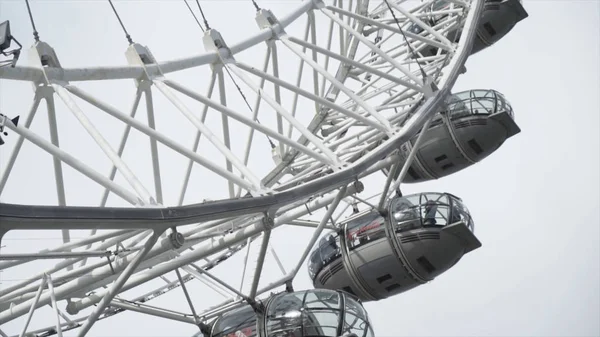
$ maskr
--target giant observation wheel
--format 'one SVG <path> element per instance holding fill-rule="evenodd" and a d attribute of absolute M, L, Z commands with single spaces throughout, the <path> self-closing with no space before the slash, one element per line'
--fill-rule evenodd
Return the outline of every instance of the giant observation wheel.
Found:
<path fill-rule="evenodd" d="M 512 120 L 512 109 L 500 94 L 493 91 L 451 96 L 453 86 L 470 54 L 494 42 L 481 27 L 485 12 L 514 1 L 455 0 L 403 1 L 336 0 L 291 2 L 287 13 L 275 13 L 255 2 L 256 30 L 240 32 L 239 40 L 223 37 L 218 26 L 236 24 L 215 13 L 202 13 L 201 1 L 185 3 L 195 15 L 204 52 L 175 60 L 157 60 L 152 53 L 154 41 L 134 41 L 129 35 L 124 64 L 106 67 L 69 68 L 50 42 L 36 39 L 28 53 L 29 61 L 0 67 L 0 84 L 8 86 L 18 82 L 31 82 L 33 90 L 28 102 L 1 110 L 2 143 L 0 150 L 0 238 L 40 232 L 63 241 L 52 245 L 25 245 L 0 253 L 2 275 L 19 275 L 0 289 L 0 335 L 8 336 L 28 334 L 42 336 L 72 331 L 83 337 L 98 320 L 109 319 L 127 311 L 199 326 L 249 303 L 255 309 L 271 292 L 290 291 L 323 231 L 337 228 L 349 215 L 366 211 L 388 212 L 389 199 L 401 194 L 400 183 L 414 177 L 413 162 L 422 160 L 416 151 L 435 125 L 449 123 L 453 112 L 478 103 L 484 109 L 507 112 Z M 165 308 L 155 303 L 165 296 L 177 297 L 178 308 Z M 468 165 L 479 160 L 458 145 Z M 7 33 L 5 42 L 16 44 L 20 38 Z M 129 105 L 113 98 L 126 94 Z M 285 238 L 289 248 L 272 244 Z M 119 17 L 124 29 L 133 23 Z M 461 134 L 450 132 L 457 145 Z M 300 230 L 311 233 L 291 239 Z M 42 175 L 44 184 L 31 182 Z M 113 8 L 118 17 L 119 2 Z"/>

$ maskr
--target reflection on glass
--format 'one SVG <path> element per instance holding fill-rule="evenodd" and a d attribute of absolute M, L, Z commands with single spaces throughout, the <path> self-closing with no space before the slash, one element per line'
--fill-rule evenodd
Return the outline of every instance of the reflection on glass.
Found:
<path fill-rule="evenodd" d="M 268 307 L 266 321 L 266 334 L 270 337 L 306 337 L 310 336 L 337 337 L 345 331 L 351 331 L 362 337 L 369 337 L 373 336 L 365 311 L 358 302 L 345 293 L 327 290 L 310 290 L 302 292 L 280 294 L 273 298 Z"/>
<path fill-rule="evenodd" d="M 494 90 L 470 90 L 453 94 L 446 100 L 447 108 L 447 112 L 450 114 L 451 118 L 457 118 L 470 115 L 483 114 L 489 115 L 506 111 L 513 119 L 514 117 L 513 108 L 502 94 Z"/>
<path fill-rule="evenodd" d="M 252 337 L 257 336 L 256 325 L 256 316 L 254 310 L 249 305 L 241 308 L 233 310 L 225 314 L 218 320 L 213 328 L 212 337 Z"/>
<path fill-rule="evenodd" d="M 342 335 L 353 333 L 360 337 L 365 337 L 367 336 L 372 337 L 373 333 L 371 329 L 368 325 L 368 320 L 367 315 L 362 306 L 358 302 L 348 296 L 346 299 L 346 309 L 344 318 L 344 322 L 342 330 Z"/>
<path fill-rule="evenodd" d="M 463 222 L 472 232 L 474 229 L 474 224 L 469 212 L 460 199 L 452 195 L 445 193 L 421 193 L 392 199 L 389 207 L 391 216 L 392 226 L 397 233 L 419 228 L 444 226 L 458 222 Z"/>
<path fill-rule="evenodd" d="M 345 236 L 348 248 L 351 250 L 373 241 L 386 237 L 385 228 L 385 218 L 378 213 L 380 212 L 374 212 L 358 218 L 349 222 L 346 227 L 346 234 Z"/>
<path fill-rule="evenodd" d="M 460 221 L 464 223 L 473 233 L 474 231 L 474 223 L 469 211 L 465 205 L 458 198 L 454 197 L 452 199 L 452 219 L 451 223 L 455 223 Z"/>
<path fill-rule="evenodd" d="M 308 263 L 309 275 L 313 280 L 317 273 L 330 263 L 342 255 L 337 240 L 339 239 L 337 232 L 328 234 L 320 240 L 316 250 L 311 253 Z"/>

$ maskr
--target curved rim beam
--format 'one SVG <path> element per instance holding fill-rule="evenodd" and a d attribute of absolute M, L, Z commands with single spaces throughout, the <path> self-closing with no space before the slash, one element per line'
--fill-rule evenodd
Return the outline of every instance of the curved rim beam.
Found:
<path fill-rule="evenodd" d="M 176 207 L 156 208 L 107 208 L 60 206 L 40 206 L 20 205 L 0 203 L 0 230 L 7 231 L 13 229 L 58 229 L 69 228 L 74 229 L 97 228 L 115 229 L 132 228 L 152 228 L 157 229 L 255 213 L 267 212 L 280 206 L 300 201 L 314 195 L 329 191 L 358 180 L 360 174 L 394 151 L 403 143 L 407 141 L 417 133 L 428 119 L 432 117 L 449 93 L 469 55 L 476 32 L 476 26 L 483 8 L 484 0 L 473 0 L 463 31 L 457 52 L 447 67 L 451 69 L 440 81 L 440 89 L 422 105 L 398 133 L 366 156 L 349 167 L 308 183 L 266 196 L 221 200 Z"/>
<path fill-rule="evenodd" d="M 162 63 L 145 65 L 145 67 L 139 66 L 90 67 L 82 68 L 47 68 L 43 70 L 38 68 L 25 66 L 12 68 L 8 67 L 0 68 L 0 79 L 6 79 L 37 82 L 45 78 L 44 71 L 48 80 L 71 81 L 82 81 L 128 79 L 136 79 L 147 73 L 150 77 L 183 70 L 217 62 L 220 58 L 216 51 L 184 58 L 168 61 Z M 291 24 L 299 17 L 307 12 L 316 8 L 316 3 L 322 1 L 304 0 L 300 6 L 277 22 L 278 29 L 264 28 L 247 39 L 231 46 L 229 51 L 234 55 L 270 39 L 276 36 L 274 32 L 284 28 Z"/>

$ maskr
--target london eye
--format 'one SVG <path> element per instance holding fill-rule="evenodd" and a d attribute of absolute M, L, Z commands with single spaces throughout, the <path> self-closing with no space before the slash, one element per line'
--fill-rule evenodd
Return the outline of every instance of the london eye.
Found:
<path fill-rule="evenodd" d="M 43 26 L 44 11 L 27 1 L 27 15 L 34 38 L 17 35 L 14 21 L 0 19 L 0 45 L 4 60 L 0 69 L 0 85 L 27 88 L 29 99 L 0 112 L 0 240 L 14 233 L 45 238 L 0 255 L 0 269 L 18 280 L 0 289 L 0 336 L 87 335 L 99 321 L 110 322 L 128 314 L 151 317 L 146 326 L 167 321 L 193 327 L 198 336 L 377 336 L 377 326 L 372 324 L 363 304 L 391 298 L 434 280 L 482 247 L 468 201 L 450 191 L 404 192 L 404 186 L 440 179 L 478 164 L 521 131 L 509 97 L 492 88 L 452 89 L 470 56 L 483 58 L 528 15 L 520 0 L 428 0 L 424 1 L 308 0 L 279 5 L 258 1 L 229 1 L 227 11 L 211 11 L 214 2 L 179 1 L 180 21 L 186 21 L 185 37 L 176 36 L 178 23 L 122 16 L 128 2 L 102 2 L 102 11 L 92 24 L 112 41 L 120 41 L 125 56 L 87 55 L 77 40 L 69 40 L 72 50 L 65 56 L 48 35 L 50 30 L 77 30 L 77 26 Z M 158 32 L 151 41 L 137 41 L 135 26 Z M 310 287 L 299 286 L 298 277 L 310 279 Z"/>

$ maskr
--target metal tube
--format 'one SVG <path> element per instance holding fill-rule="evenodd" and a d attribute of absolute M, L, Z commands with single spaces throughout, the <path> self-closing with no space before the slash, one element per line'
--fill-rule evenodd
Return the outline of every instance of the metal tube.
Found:
<path fill-rule="evenodd" d="M 53 86 L 56 92 L 71 111 L 109 159 L 113 162 L 119 171 L 130 185 L 138 194 L 142 199 L 144 204 L 155 204 L 155 201 L 140 181 L 122 159 L 121 159 L 102 135 L 69 95 L 68 91 L 64 87 L 55 84 Z"/>
<path fill-rule="evenodd" d="M 315 62 L 313 61 L 304 54 L 298 50 L 286 36 L 282 36 L 280 40 L 286 46 L 295 54 L 309 64 L 314 69 L 315 69 L 329 80 L 332 84 L 362 107 L 364 109 L 380 123 L 384 126 L 389 133 L 392 128 L 387 119 L 381 115 L 361 98 L 354 93 L 341 82 Z"/>
<path fill-rule="evenodd" d="M 190 159 L 187 167 L 182 186 L 178 203 L 180 207 L 183 203 L 185 195 L 189 182 L 194 161 Z M 211 78 L 209 83 L 207 97 L 210 99 L 212 96 L 216 78 L 215 72 L 211 72 Z M 197 130 L 192 152 L 196 153 L 198 149 L 199 144 L 201 137 L 201 132 Z M 208 108 L 205 104 L 201 113 L 200 121 L 204 124 L 206 117 Z M 246 164 L 248 162 L 243 162 Z"/>
<path fill-rule="evenodd" d="M 143 66 L 135 65 L 108 67 L 62 68 L 50 68 L 42 69 L 34 67 L 26 67 L 18 66 L 14 68 L 8 67 L 0 67 L 0 78 L 36 82 L 44 79 L 66 81 L 82 81 L 128 79 L 136 79 L 144 75 L 155 76 L 211 64 L 218 61 L 218 55 L 215 51 L 199 55 L 168 61 L 158 64 L 151 64 Z M 273 31 L 269 28 L 265 28 L 246 39 L 231 46 L 230 50 L 232 54 L 237 54 L 255 45 L 263 42 L 273 37 Z M 304 1 L 295 9 L 286 16 L 279 20 L 278 25 L 284 28 L 291 24 L 302 15 L 313 9 L 315 5 L 313 1 Z"/>
<path fill-rule="evenodd" d="M 296 86 L 294 86 L 282 80 L 264 72 L 261 72 L 253 67 L 242 63 L 237 63 L 238 67 L 248 72 L 260 77 L 268 80 L 273 83 L 281 86 L 295 93 L 315 101 L 333 110 L 360 121 L 375 128 L 376 129 L 385 133 L 389 131 L 385 126 L 374 121 L 360 114 L 340 106 L 328 100 L 315 95 Z"/>
<path fill-rule="evenodd" d="M 0 254 L 0 260 L 7 260 L 30 259 L 36 259 L 34 260 L 43 259 L 57 259 L 73 257 L 103 257 L 110 256 L 111 252 L 107 251 L 87 251 L 83 252 L 50 252 L 46 253 L 26 254 Z"/>
<path fill-rule="evenodd" d="M 10 157 L 4 167 L 4 172 L 0 181 L 0 194 L 1 194 L 9 177 L 19 152 L 25 139 L 24 135 L 19 135 L 19 137 L 12 152 Z M 40 92 L 36 90 L 36 92 L 26 120 L 24 126 L 27 130 L 31 125 L 36 113 L 42 98 Z"/>
<path fill-rule="evenodd" d="M 23 337 L 25 334 L 32 317 L 40 298 L 44 288 L 46 282 L 46 278 L 44 277 L 43 276 L 42 280 L 35 297 L 30 307 L 26 321 L 25 325 L 24 325 L 19 337 Z"/>
<path fill-rule="evenodd" d="M 92 243 L 102 240 L 131 232 L 131 230 L 117 230 L 117 231 L 108 233 L 104 233 L 99 235 L 91 235 L 83 239 L 75 241 L 72 241 L 66 244 L 64 244 L 55 248 L 42 250 L 37 253 L 57 252 L 69 250 L 73 248 L 77 248 L 84 245 L 89 244 L 89 246 L 85 249 L 89 249 Z M 4 262 L 0 262 L 0 270 L 4 270 L 14 266 L 22 264 L 32 260 L 26 260 L 24 261 Z M 5 291 L 4 289 L 0 291 L 0 297 Z M 126 238 L 123 238 L 124 241 Z"/>
<path fill-rule="evenodd" d="M 259 283 L 265 259 L 269 241 L 271 234 L 271 229 L 267 228 L 263 233 L 263 240 L 262 240 L 258 258 L 257 261 L 254 275 L 249 294 L 249 298 L 254 299 L 256 295 L 257 288 Z"/>
<path fill-rule="evenodd" d="M 231 150 L 230 141 L 230 134 L 228 116 L 221 114 L 222 123 L 223 141 L 225 147 L 229 150 Z M 227 106 L 226 92 L 224 78 L 224 74 L 221 68 L 218 72 L 218 82 L 219 86 L 220 102 L 223 106 Z M 234 198 L 235 195 L 233 183 L 230 181 L 228 182 L 229 196 L 230 198 Z M 233 173 L 232 168 L 232 162 L 226 158 L 226 167 L 227 171 Z M 246 168 L 247 162 L 243 162 L 244 167 Z"/>
<path fill-rule="evenodd" d="M 155 138 L 149 137 L 150 144 L 151 150 L 152 164 L 154 176 L 154 181 L 156 197 L 157 204 L 163 204 L 162 186 L 160 168 L 158 152 L 157 147 L 157 142 Z M 154 106 L 152 96 L 152 91 L 150 86 L 144 91 L 145 95 L 146 105 L 148 126 L 152 129 L 156 129 L 155 124 L 154 110 Z"/>
<path fill-rule="evenodd" d="M 51 93 L 45 95 L 48 115 L 48 125 L 52 144 L 60 149 L 56 116 L 53 96 Z M 54 156 L 53 160 L 57 197 L 59 206 L 66 206 L 66 199 L 62 163 L 58 157 Z M 70 241 L 70 234 L 68 229 L 63 229 L 62 232 L 63 243 L 66 243 Z M 71 270 L 73 266 L 69 266 L 68 269 Z"/>
<path fill-rule="evenodd" d="M 412 80 L 418 85 L 423 86 L 423 81 L 420 79 L 410 71 L 404 67 L 398 62 L 385 53 L 381 49 L 377 47 L 360 33 L 355 30 L 347 25 L 341 20 L 324 8 L 322 8 L 321 11 L 325 15 L 352 34 L 352 35 L 363 43 L 373 51 L 382 57 L 386 61 L 399 70 L 405 75 Z"/>
<path fill-rule="evenodd" d="M 104 295 L 86 321 L 79 331 L 78 337 L 83 337 L 88 332 L 104 310 L 121 289 L 127 280 L 150 251 L 157 241 L 162 233 L 162 231 L 155 231 L 150 239 L 145 243 L 144 247 L 129 264 L 118 277 L 111 287 Z"/>
<path fill-rule="evenodd" d="M 194 318 L 163 311 L 152 308 L 145 307 L 120 301 L 119 300 L 110 302 L 110 306 L 141 313 L 154 316 L 173 320 L 185 323 L 194 324 L 198 324 Z"/>
<path fill-rule="evenodd" d="M 325 227 L 325 226 L 330 220 L 335 210 L 338 206 L 344 195 L 346 191 L 346 187 L 342 187 L 339 191 L 324 215 L 309 242 L 303 253 L 296 266 L 288 275 L 292 278 L 294 278 L 300 269 L 305 260 Z"/>
<path fill-rule="evenodd" d="M 52 282 L 51 276 L 47 273 L 45 276 L 47 280 L 50 294 L 51 298 L 51 303 L 55 313 L 56 319 L 56 329 L 58 337 L 62 337 L 62 332 L 59 313 L 58 310 L 57 303 L 54 292 L 54 288 Z"/>
<path fill-rule="evenodd" d="M 92 180 L 105 187 L 128 202 L 134 205 L 141 203 L 141 199 L 127 190 L 111 181 L 74 157 L 55 146 L 32 131 L 20 125 L 15 127 L 12 123 L 7 123 L 6 126 L 10 129 L 44 150 L 54 156 L 58 156 L 62 161 Z"/>
<path fill-rule="evenodd" d="M 178 269 L 175 269 L 176 274 L 183 291 L 185 297 L 191 310 L 194 317 L 193 317 L 195 322 L 198 323 L 198 320 L 194 307 L 184 283 L 180 273 Z"/>
<path fill-rule="evenodd" d="M 194 115 L 170 90 L 170 88 L 160 81 L 156 80 L 155 79 L 154 84 L 173 105 L 215 146 L 218 150 L 222 154 L 243 174 L 245 178 L 249 179 L 253 185 L 252 191 L 257 191 L 260 187 L 260 181 L 226 146 L 223 142 L 216 137 L 205 124 L 200 122 Z M 220 172 L 225 170 L 219 167 Z"/>
<path fill-rule="evenodd" d="M 127 124 L 123 133 L 119 147 L 117 153 L 120 158 L 123 154 L 131 129 L 131 125 Z M 143 92 L 140 87 L 138 87 L 136 93 L 129 117 L 134 118 L 137 112 L 137 109 Z M 110 191 L 107 189 L 105 189 L 100 203 L 100 207 L 104 207 L 106 205 Z M 109 176 L 109 180 L 113 181 L 115 177 L 117 172 L 117 167 L 116 167 L 113 162 Z"/>
<path fill-rule="evenodd" d="M 171 80 L 163 79 L 164 83 L 176 90 L 191 98 L 208 105 L 212 108 L 219 111 L 240 122 L 280 141 L 322 162 L 329 162 L 328 158 L 312 150 L 305 146 L 301 145 L 294 141 L 271 130 L 263 125 L 240 114 L 229 108 L 216 103 L 198 94 Z"/>
<path fill-rule="evenodd" d="M 326 162 L 332 165 L 340 165 L 339 161 L 336 155 L 328 148 L 313 134 L 303 125 L 279 104 L 269 95 L 252 81 L 234 64 L 230 64 L 231 71 L 250 87 L 258 95 L 270 105 L 278 114 L 284 118 L 291 124 L 305 137 L 319 149 L 328 160 Z M 278 134 L 283 137 L 283 130 Z"/>
<path fill-rule="evenodd" d="M 167 263 L 160 264 L 151 269 L 135 275 L 126 283 L 122 289 L 124 291 L 187 264 L 192 263 L 197 260 L 203 258 L 223 249 L 262 232 L 264 228 L 262 223 L 249 226 L 219 240 L 212 240 L 200 245 L 197 249 L 192 252 L 174 259 Z M 307 213 L 326 206 L 334 199 L 335 195 L 330 195 L 313 201 L 306 207 L 300 207 L 296 210 L 284 214 L 275 219 L 274 223 L 274 227 L 279 226 Z M 76 302 L 72 302 L 72 308 L 74 312 L 81 310 L 93 305 L 99 301 L 99 297 L 106 293 L 106 290 L 100 290 L 93 296 L 85 297 Z M 362 186 L 351 185 L 346 191 L 347 195 L 354 193 L 362 189 Z M 0 323 L 4 322 L 7 318 L 8 314 L 0 313 Z M 14 307 L 13 313 L 10 317 L 17 313 Z"/>
<path fill-rule="evenodd" d="M 426 121 L 409 154 L 407 158 L 405 163 L 404 163 L 397 180 L 394 182 L 393 186 L 387 193 L 388 199 L 394 191 L 399 187 L 408 171 L 410 167 L 424 136 L 428 130 L 430 124 L 433 118 L 431 118 Z M 384 203 L 380 200 L 380 207 Z M 384 200 L 383 194 L 381 200 Z"/>
<path fill-rule="evenodd" d="M 244 258 L 244 264 L 241 277 L 240 284 L 239 292 L 241 292 L 243 289 L 243 285 L 244 283 L 247 266 L 249 256 L 250 252 L 251 244 L 251 238 L 248 238 L 246 244 L 246 254 Z"/>
<path fill-rule="evenodd" d="M 176 143 L 169 138 L 148 127 L 140 122 L 124 114 L 111 106 L 96 99 L 79 88 L 69 85 L 66 88 L 75 95 L 79 97 L 116 118 L 130 125 L 139 131 L 146 134 L 151 137 L 155 138 L 166 146 L 183 155 L 191 159 L 215 173 L 227 179 L 232 180 L 237 184 L 252 191 L 252 185 L 237 176 L 230 173 L 222 169 L 199 155 L 184 147 Z"/>

